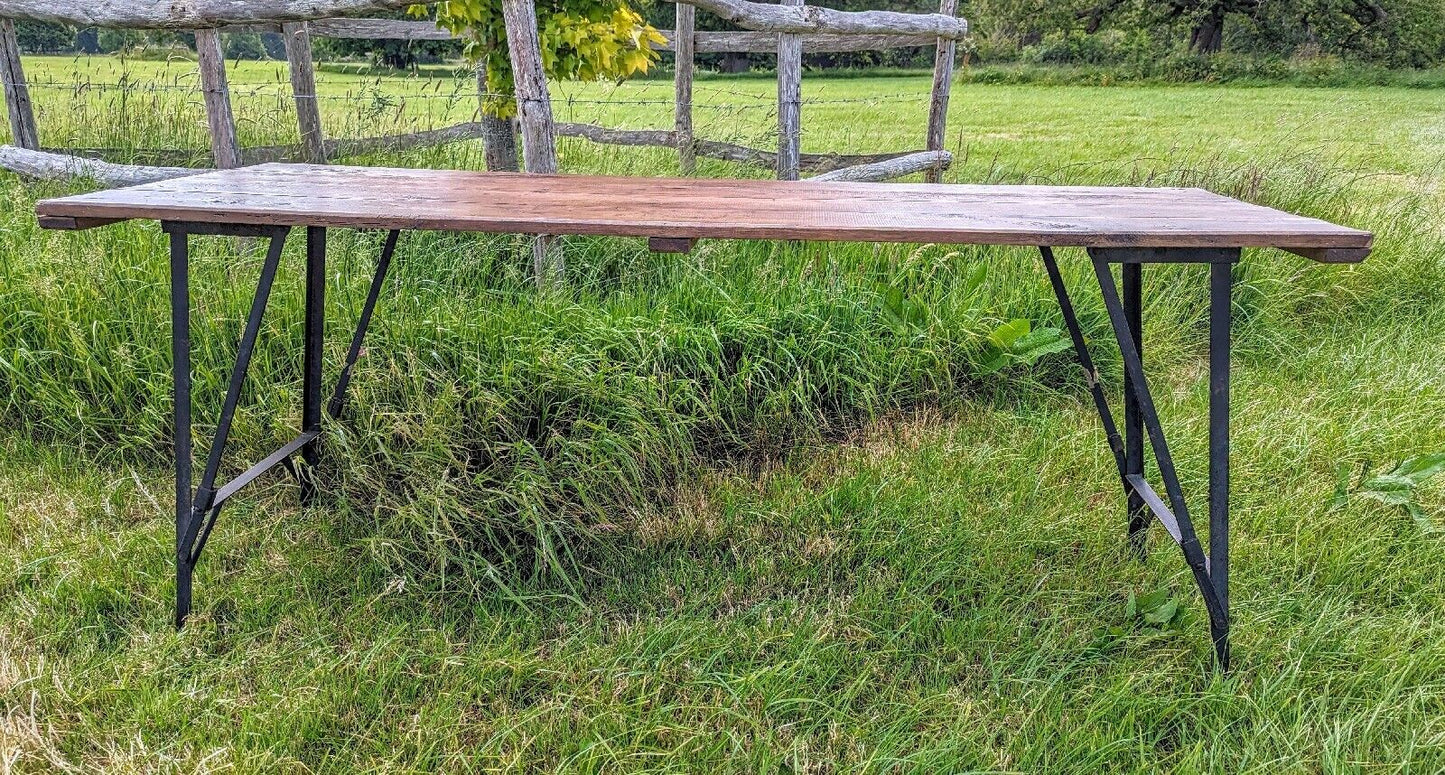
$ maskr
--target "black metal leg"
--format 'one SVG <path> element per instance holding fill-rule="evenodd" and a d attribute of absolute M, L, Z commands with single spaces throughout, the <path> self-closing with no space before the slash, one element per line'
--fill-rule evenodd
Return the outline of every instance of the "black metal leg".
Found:
<path fill-rule="evenodd" d="M 1179 546 L 1193 574 L 1207 611 L 1218 665 L 1227 671 L 1229 664 L 1228 570 L 1229 334 L 1231 311 L 1231 269 L 1240 256 L 1237 249 L 1178 249 L 1114 248 L 1089 250 L 1096 275 L 1125 368 L 1125 450 L 1121 467 L 1127 491 L 1131 541 L 1140 549 L 1151 511 Z M 1210 492 L 1210 554 L 1206 555 L 1192 524 L 1174 464 L 1144 373 L 1142 357 L 1142 264 L 1157 262 L 1209 264 L 1210 268 L 1210 431 L 1209 454 Z M 1156 461 L 1169 503 L 1155 492 L 1144 477 L 1144 451 L 1146 437 Z M 1122 263 L 1122 294 L 1112 275 L 1111 263 Z M 1113 443 L 1112 419 L 1105 408 L 1099 410 Z M 1066 307 L 1066 322 L 1073 321 L 1072 309 Z M 1046 264 L 1052 264 L 1052 256 L 1046 252 Z M 1059 282 L 1055 290 L 1064 298 Z M 1051 278 L 1058 272 L 1050 267 Z"/>
<path fill-rule="evenodd" d="M 170 235 L 170 254 L 174 408 L 176 563 L 176 591 L 175 624 L 178 630 L 183 626 L 190 611 L 193 568 L 188 545 L 183 541 L 191 517 L 191 471 L 192 465 L 191 416 L 190 326 L 188 267 L 188 237 L 184 232 L 172 231 Z"/>
<path fill-rule="evenodd" d="M 279 228 L 271 235 L 267 252 L 241 339 L 215 434 L 201 480 L 195 492 L 191 515 L 184 540 L 193 564 L 197 559 L 213 528 L 224 501 L 217 502 L 215 484 L 244 381 L 247 373 L 289 228 Z"/>
<path fill-rule="evenodd" d="M 322 356 L 324 321 L 326 230 L 322 227 L 307 227 L 305 326 L 302 433 L 316 433 L 301 449 L 301 456 L 306 464 L 300 481 L 302 506 L 308 506 L 314 502 L 317 492 L 316 470 L 319 462 L 319 435 L 321 418 Z"/>
<path fill-rule="evenodd" d="M 252 357 L 289 228 L 245 225 L 166 221 L 162 226 L 170 236 L 174 382 L 175 388 L 176 520 L 176 626 L 182 627 L 190 610 L 193 572 L 224 504 L 238 491 L 277 465 L 288 466 L 301 482 L 303 503 L 310 503 L 316 496 L 315 473 L 321 417 L 321 363 L 324 328 L 325 229 L 308 227 L 302 433 L 223 485 L 216 482 L 244 380 Z M 199 486 L 192 492 L 191 393 L 188 264 L 188 239 L 191 234 L 255 237 L 269 237 L 270 243 L 243 333 L 213 440 Z M 355 363 L 399 234 L 393 230 L 389 236 L 332 403 L 339 412 L 350 370 Z M 290 459 L 299 453 L 307 463 L 300 471 L 292 469 Z"/>
<path fill-rule="evenodd" d="M 1232 306 L 1232 263 L 1216 262 L 1210 265 L 1210 335 L 1209 496 L 1210 534 L 1209 572 L 1219 610 L 1218 623 L 1211 619 L 1211 630 L 1218 660 L 1223 670 L 1228 670 L 1230 661 L 1229 642 L 1228 574 L 1229 570 L 1229 489 L 1230 357 Z"/>
<path fill-rule="evenodd" d="M 1145 468 L 1144 449 L 1145 440 L 1139 403 L 1130 382 L 1130 377 L 1126 374 L 1126 388 L 1124 392 L 1124 434 L 1126 449 L 1125 476 L 1143 476 Z M 1133 263 L 1121 265 L 1122 290 L 1125 318 L 1131 332 L 1131 337 L 1142 364 L 1142 264 Z M 1126 514 L 1129 540 L 1141 559 L 1147 556 L 1147 530 L 1151 522 L 1150 513 L 1141 495 L 1129 486 L 1126 490 Z"/>
<path fill-rule="evenodd" d="M 1040 252 L 1068 331 L 1080 362 L 1096 408 L 1105 431 L 1109 447 L 1114 456 L 1121 480 L 1127 492 L 1125 445 L 1118 432 L 1097 370 L 1088 351 L 1085 340 L 1069 295 L 1051 248 L 1041 245 Z"/>
<path fill-rule="evenodd" d="M 328 414 L 333 418 L 338 418 L 344 405 L 346 392 L 354 366 L 359 358 L 364 339 L 392 258 L 400 231 L 392 230 L 387 234 L 373 279 L 348 351 L 347 357 L 339 376 L 332 396 L 328 404 Z"/>

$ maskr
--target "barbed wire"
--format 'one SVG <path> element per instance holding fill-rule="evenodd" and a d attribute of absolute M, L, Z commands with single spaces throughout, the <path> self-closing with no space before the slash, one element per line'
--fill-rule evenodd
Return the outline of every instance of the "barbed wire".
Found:
<path fill-rule="evenodd" d="M 175 93 L 203 95 L 205 90 L 199 85 L 157 83 L 77 81 L 72 82 L 32 81 L 26 84 L 30 90 L 45 90 L 70 92 L 78 96 L 87 93 L 120 93 L 124 94 Z M 506 99 L 513 95 L 507 94 L 458 89 L 450 93 L 439 93 L 435 88 L 429 92 L 382 89 L 378 83 L 375 90 L 366 88 L 342 94 L 319 94 L 309 97 L 319 101 L 350 102 L 385 100 L 427 102 L 438 101 L 460 101 L 466 99 Z M 709 110 L 727 109 L 776 108 L 776 99 L 765 99 L 751 93 L 719 88 L 694 88 L 693 108 Z M 802 105 L 867 104 L 895 104 L 929 101 L 930 95 L 926 93 L 913 94 L 864 96 L 860 97 L 803 98 Z M 553 100 L 578 105 L 674 105 L 676 100 L 670 98 L 643 99 L 635 98 L 615 98 L 599 99 L 563 94 Z M 259 98 L 294 99 L 288 84 L 278 83 L 245 87 L 232 86 L 228 90 L 232 98 L 248 99 Z M 751 101 L 716 104 L 697 98 L 711 96 L 740 97 Z"/>
<path fill-rule="evenodd" d="M 148 81 L 123 73 L 112 79 L 88 77 L 31 81 L 27 86 L 37 93 L 38 104 L 54 113 L 69 113 L 82 119 L 68 134 L 66 146 L 85 147 L 93 151 L 204 156 L 204 124 L 186 120 L 207 93 L 193 73 Z M 479 90 L 477 80 L 469 75 L 421 80 L 370 78 L 346 83 L 347 91 L 337 93 L 335 83 L 317 85 L 334 90 L 308 97 L 326 105 L 334 140 L 376 140 L 386 136 L 432 131 L 479 119 L 485 101 L 508 99 L 512 95 Z M 675 98 L 671 81 L 631 81 L 585 85 L 569 82 L 554 85 L 552 102 L 558 121 L 589 123 L 615 131 L 671 131 Z M 698 134 L 713 140 L 765 148 L 780 137 L 774 121 L 779 105 L 770 90 L 703 83 L 694 86 L 691 110 L 700 114 Z M 288 79 L 268 82 L 232 84 L 227 90 L 236 108 L 236 121 L 256 146 L 293 142 L 291 121 L 285 119 L 296 99 Z M 843 96 L 826 87 L 801 101 L 802 108 L 846 105 L 865 107 L 928 103 L 931 92 Z M 185 147 L 138 146 L 136 133 L 147 128 L 164 132 Z M 92 111 L 105 111 L 132 100 L 142 100 L 146 110 L 120 109 L 117 121 L 94 122 L 90 118 Z M 857 145 L 860 137 L 855 131 L 847 145 Z"/>

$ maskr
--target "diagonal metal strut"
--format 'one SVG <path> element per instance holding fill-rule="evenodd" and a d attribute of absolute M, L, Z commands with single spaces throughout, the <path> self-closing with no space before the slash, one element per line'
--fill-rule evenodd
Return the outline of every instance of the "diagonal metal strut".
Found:
<path fill-rule="evenodd" d="M 328 414 L 333 418 L 339 418 L 344 405 L 346 392 L 354 366 L 359 358 L 365 336 L 394 252 L 399 235 L 399 230 L 391 230 L 387 234 L 374 276 L 345 361 L 340 373 L 332 396 L 328 404 Z"/>
<path fill-rule="evenodd" d="M 1090 355 L 1072 303 L 1051 248 L 1046 246 L 1040 246 L 1040 252 L 1074 347 L 1084 372 L 1086 380 L 1116 463 L 1121 481 L 1125 479 L 1127 471 L 1124 441 L 1120 435 L 1103 389 L 1097 369 Z"/>
<path fill-rule="evenodd" d="M 278 227 L 270 233 L 270 241 L 246 324 L 244 329 L 214 438 L 209 451 L 207 464 L 194 497 L 190 516 L 181 542 L 193 559 L 199 554 L 196 537 L 203 531 L 208 535 L 222 504 L 214 502 L 216 492 L 214 487 L 244 381 L 246 377 L 285 241 L 290 227 Z"/>
<path fill-rule="evenodd" d="M 1179 532 L 1179 544 L 1204 599 L 1210 618 L 1211 628 L 1227 630 L 1227 616 L 1219 600 L 1209 572 L 1209 562 L 1195 532 L 1173 461 L 1143 370 L 1142 362 L 1108 260 L 1096 255 L 1091 258 L 1128 377 L 1127 388 L 1138 405 Z"/>

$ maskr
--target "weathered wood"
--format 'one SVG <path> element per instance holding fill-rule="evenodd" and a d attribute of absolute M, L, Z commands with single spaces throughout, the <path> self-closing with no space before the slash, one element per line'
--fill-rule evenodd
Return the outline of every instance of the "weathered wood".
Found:
<path fill-rule="evenodd" d="M 192 0 L 128 0 L 124 2 L 97 2 L 93 0 L 0 0 L 0 16 L 53 22 L 81 27 L 107 27 L 181 30 L 362 16 L 369 13 L 402 9 L 414 4 L 414 0 Z M 690 0 L 690 4 L 729 20 L 746 29 L 769 32 L 887 35 L 909 35 L 963 39 L 969 31 L 966 20 L 940 14 L 915 14 L 887 11 L 841 11 L 814 6 L 786 7 L 744 0 Z M 362 37 L 352 30 L 340 37 Z M 316 29 L 313 34 L 328 34 Z"/>
<path fill-rule="evenodd" d="M 859 34 L 799 33 L 804 53 L 833 53 L 878 50 L 933 45 L 938 38 L 918 35 Z M 776 53 L 776 33 L 748 31 L 702 31 L 695 33 L 695 53 Z M 659 31 L 670 40 L 670 31 Z"/>
<path fill-rule="evenodd" d="M 515 88 L 515 96 L 522 137 L 524 169 L 530 173 L 554 173 L 557 169 L 554 120 L 542 61 L 535 9 L 532 0 L 501 0 Z M 565 277 L 565 261 L 559 244 L 546 234 L 540 236 L 533 242 L 534 278 L 539 287 Z"/>
<path fill-rule="evenodd" d="M 940 14 L 916 14 L 888 11 L 841 11 L 815 6 L 786 6 L 742 0 L 687 0 L 691 4 L 728 20 L 745 29 L 776 33 L 895 34 L 961 39 L 967 36 L 968 25 L 965 20 Z"/>
<path fill-rule="evenodd" d="M 462 38 L 428 21 L 381 19 L 320 19 L 308 23 L 311 36 L 354 39 L 449 40 Z M 930 46 L 937 44 L 938 37 L 923 34 L 801 33 L 804 53 L 836 53 Z M 696 31 L 694 22 L 694 53 L 743 53 L 776 54 L 777 33 L 750 31 Z M 222 33 L 280 33 L 280 23 L 259 23 L 229 25 L 219 28 Z M 664 42 L 649 44 L 655 51 L 676 51 L 676 30 L 659 29 Z M 694 8 L 686 3 L 676 3 L 679 10 Z"/>
<path fill-rule="evenodd" d="M 311 36 L 356 39 L 433 40 L 453 40 L 461 37 L 428 21 L 386 19 L 322 19 L 309 22 Z M 939 38 L 930 35 L 805 33 L 801 35 L 804 53 L 835 53 L 929 46 L 934 46 Z M 749 31 L 696 31 L 694 22 L 694 53 L 745 53 L 776 54 L 776 33 Z M 281 23 L 262 23 L 228 25 L 219 29 L 224 33 L 280 33 Z M 656 51 L 676 51 L 676 30 L 657 30 L 666 41 L 649 45 Z M 693 6 L 677 2 L 678 12 L 688 13 Z"/>
<path fill-rule="evenodd" d="M 799 35 L 791 33 L 780 33 L 777 40 L 778 153 L 776 161 L 776 172 L 779 180 L 797 180 L 799 176 L 799 159 L 801 152 L 801 106 L 802 42 Z M 778 0 L 784 6 L 802 7 L 803 0 Z"/>
<path fill-rule="evenodd" d="M 681 171 L 685 176 L 695 173 L 696 153 L 694 142 L 692 102 L 695 59 L 694 55 L 695 31 L 695 10 L 693 6 L 679 2 L 676 6 L 675 29 L 671 42 L 674 52 L 674 74 L 675 96 L 674 127 Z"/>
<path fill-rule="evenodd" d="M 45 21 L 82 27 L 190 30 L 263 22 L 306 21 L 331 17 L 345 17 L 406 8 L 415 0 L 230 0 L 132 0 L 101 2 L 94 0 L 0 0 L 0 16 Z"/>
<path fill-rule="evenodd" d="M 214 162 L 219 169 L 241 166 L 242 158 L 232 111 L 225 69 L 224 56 L 219 33 L 214 29 L 201 29 L 195 31 L 195 38 L 200 76 Z"/>
<path fill-rule="evenodd" d="M 528 0 L 501 0 L 515 87 L 515 95 L 522 136 L 524 165 L 527 172 L 546 173 L 555 172 L 557 168 L 554 137 L 554 121 L 543 67 L 534 5 Z"/>
<path fill-rule="evenodd" d="M 695 244 L 696 240 L 687 238 L 649 237 L 648 242 L 649 251 L 663 253 L 690 253 Z"/>
<path fill-rule="evenodd" d="M 120 222 L 125 219 L 105 218 L 81 218 L 46 216 L 38 216 L 37 221 L 42 228 L 62 230 L 83 230 Z"/>
<path fill-rule="evenodd" d="M 434 21 L 386 19 L 334 18 L 317 20 L 311 23 L 311 31 L 313 35 L 324 37 L 358 39 L 386 39 L 412 41 L 427 40 L 450 40 L 458 37 L 448 30 L 438 27 Z"/>
<path fill-rule="evenodd" d="M 6 103 L 12 135 L 12 143 L 23 148 L 39 149 L 38 130 L 20 56 L 20 52 L 13 20 L 6 18 L 0 20 L 0 79 L 3 83 L 4 98 Z"/>
<path fill-rule="evenodd" d="M 391 152 L 484 138 L 488 130 L 483 122 L 464 122 L 459 124 L 418 132 L 361 138 L 326 139 L 324 148 L 329 159 L 383 152 Z M 557 136 L 576 137 L 603 144 L 643 147 L 677 148 L 676 132 L 670 130 L 636 130 L 614 129 L 588 124 L 563 122 L 555 125 Z M 821 173 L 858 165 L 882 162 L 924 152 L 917 150 L 864 154 L 806 153 L 800 155 L 800 170 L 808 172 Z M 730 143 L 694 138 L 698 156 L 775 169 L 777 152 Z M 108 155 L 147 155 L 161 161 L 186 162 L 194 154 L 166 149 L 121 149 L 89 148 L 51 151 L 71 155 L 103 158 Z M 293 144 L 247 147 L 244 153 L 249 164 L 298 161 L 304 158 L 304 150 Z"/>
<path fill-rule="evenodd" d="M 1197 189 L 999 185 L 949 185 L 602 177 L 305 165 L 260 165 L 39 202 L 37 215 L 85 218 L 144 218 L 263 225 L 449 230 L 531 234 L 574 234 L 697 239 L 714 238 L 1097 247 L 1363 249 L 1371 246 L 1372 234 L 1239 201 Z"/>
<path fill-rule="evenodd" d="M 602 144 L 648 147 L 677 147 L 679 141 L 675 131 L 643 129 L 634 130 L 614 129 L 590 124 L 561 122 L 555 125 L 557 136 L 579 137 Z M 696 155 L 728 161 L 755 165 L 777 170 L 777 155 L 775 151 L 754 148 L 737 144 L 703 139 L 694 137 Z M 903 151 L 869 154 L 800 153 L 799 166 L 801 171 L 826 172 L 851 166 L 874 163 L 916 154 L 922 151 Z"/>
<path fill-rule="evenodd" d="M 954 66 L 956 40 L 941 37 L 937 39 L 926 143 L 926 148 L 931 151 L 942 151 L 946 140 L 946 124 Z M 951 16 L 956 12 L 957 0 L 940 0 L 940 13 Z M 937 183 L 941 181 L 944 167 L 940 165 L 930 169 L 926 176 L 926 182 Z"/>
<path fill-rule="evenodd" d="M 62 179 L 78 177 L 91 179 L 106 186 L 128 186 L 202 173 L 210 170 L 178 167 L 161 167 L 115 164 L 99 160 L 3 145 L 0 149 L 0 168 L 36 179 Z"/>
<path fill-rule="evenodd" d="M 1312 248 L 1284 247 L 1283 250 L 1321 263 L 1359 263 L 1370 255 L 1370 248 Z"/>
<path fill-rule="evenodd" d="M 602 144 L 633 146 L 646 146 L 677 147 L 678 143 L 676 131 L 667 130 L 639 129 L 635 130 L 606 128 L 593 124 L 562 122 L 555 125 L 556 133 L 560 136 L 578 137 Z"/>
<path fill-rule="evenodd" d="M 946 169 L 952 164 L 952 153 L 940 150 L 916 153 L 884 161 L 841 168 L 807 179 L 813 182 L 840 181 L 867 182 L 876 182 L 895 179 L 911 174 L 939 169 Z"/>
<path fill-rule="evenodd" d="M 311 42 L 307 22 L 282 24 L 282 30 L 291 84 L 296 105 L 298 126 L 306 161 L 314 163 L 325 163 L 327 159 L 316 90 Z"/>

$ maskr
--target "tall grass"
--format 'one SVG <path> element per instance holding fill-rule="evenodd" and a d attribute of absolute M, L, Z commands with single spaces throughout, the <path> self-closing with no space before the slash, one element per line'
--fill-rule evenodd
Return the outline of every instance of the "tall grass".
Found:
<path fill-rule="evenodd" d="M 574 575 L 588 536 L 651 515 L 702 468 L 726 461 L 763 461 L 850 431 L 884 413 L 1006 390 L 1013 381 L 1078 389 L 1069 354 L 983 376 L 988 332 L 1014 318 L 1058 326 L 1057 309 L 1031 250 L 970 247 L 705 243 L 690 257 L 651 255 L 638 240 L 570 239 L 568 285 L 539 294 L 527 280 L 525 246 L 512 238 L 418 233 L 404 235 L 343 420 L 327 424 L 325 477 L 342 502 L 364 505 L 379 554 L 423 577 L 468 578 L 487 585 L 504 573 Z M 152 224 L 125 224 L 77 234 L 44 232 L 31 215 L 34 200 L 75 190 L 51 185 L 10 186 L 0 242 L 0 422 L 89 456 L 163 465 L 171 442 L 168 309 L 164 238 Z M 1250 326 L 1243 347 L 1277 348 L 1295 327 L 1361 310 L 1391 315 L 1438 308 L 1445 283 L 1440 241 L 1428 237 L 1433 200 L 1419 191 L 1381 196 L 1366 178 L 1305 156 L 1240 162 L 1218 153 L 1173 153 L 1167 162 L 1020 168 L 991 162 L 983 169 L 963 151 L 956 175 L 977 181 L 1199 186 L 1260 203 L 1379 229 L 1387 251 L 1357 271 L 1322 272 L 1300 261 L 1246 261 L 1239 271 L 1238 316 Z M 128 63 L 100 63 L 74 78 L 68 100 L 40 91 L 46 135 L 122 149 L 195 142 L 181 128 L 198 116 L 180 73 L 158 83 L 136 80 Z M 302 323 L 299 234 L 291 239 L 231 437 L 228 464 L 235 471 L 292 437 L 297 425 Z M 259 246 L 234 240 L 193 239 L 193 358 L 199 435 L 209 438 L 260 262 Z M 401 88 L 370 75 L 328 86 L 327 116 L 355 134 L 380 134 L 463 117 L 457 81 L 408 79 Z M 333 373 L 370 276 L 380 236 L 337 231 L 332 240 L 328 278 L 328 374 Z M 1151 342 L 1151 361 L 1195 359 L 1202 346 L 1203 283 L 1183 282 L 1186 266 L 1151 271 L 1148 317 L 1172 322 L 1163 342 Z M 291 131 L 276 73 L 257 64 L 237 100 L 250 144 L 283 141 Z M 671 171 L 672 155 L 661 149 L 627 152 L 567 139 L 561 153 L 569 170 L 637 174 Z M 1070 253 L 1065 265 L 1090 337 L 1108 356 L 1110 336 L 1086 266 Z M 435 167 L 480 167 L 476 142 L 352 161 Z M 560 110 L 588 109 L 609 123 L 628 123 L 627 105 L 569 98 Z M 718 86 L 716 97 L 750 101 L 748 93 Z M 749 119 L 733 132 L 754 135 L 767 123 Z M 760 174 L 714 162 L 713 174 Z M 640 116 L 654 112 L 653 99 L 638 99 Z M 105 89 L 85 85 L 101 77 L 120 80 Z M 114 113 L 132 116 L 114 125 L 97 118 Z"/>
<path fill-rule="evenodd" d="M 326 424 L 324 475 L 336 495 L 365 508 L 379 555 L 419 577 L 465 579 L 484 586 L 514 574 L 547 573 L 572 578 L 595 530 L 626 526 L 669 504 L 678 482 L 724 460 L 762 461 L 846 432 L 886 412 L 1005 390 L 1014 379 L 1078 388 L 1069 355 L 1054 356 L 1036 367 L 980 377 L 988 332 L 1011 318 L 1058 325 L 1054 303 L 1031 251 L 1014 249 L 745 243 L 705 244 L 691 257 L 652 256 L 638 240 L 568 239 L 570 282 L 563 290 L 537 293 L 526 277 L 526 250 L 510 238 L 415 233 L 404 235 L 343 420 Z M 168 290 L 163 237 L 153 225 L 129 224 L 74 235 L 40 231 L 23 199 L 6 211 L 0 263 L 0 420 L 37 438 L 77 448 L 82 455 L 162 465 L 170 445 Z M 1235 301 L 1257 347 L 1315 315 L 1338 319 L 1352 295 L 1378 311 L 1380 295 L 1393 313 L 1439 305 L 1442 247 L 1417 237 L 1426 210 L 1403 211 L 1392 201 L 1391 252 L 1350 275 L 1325 277 L 1296 261 L 1245 261 Z M 302 327 L 299 237 L 290 242 L 231 437 L 229 467 L 238 470 L 292 436 L 297 425 Z M 259 245 L 197 237 L 192 262 L 194 369 L 200 437 L 209 438 L 260 260 Z M 1279 206 L 1347 221 L 1387 222 L 1373 212 L 1359 212 L 1349 176 L 1307 167 L 1300 171 L 1213 167 L 1130 175 L 1124 182 L 1204 186 Z M 332 242 L 328 275 L 328 374 L 334 373 L 379 248 L 379 234 L 337 232 Z M 1193 358 L 1202 345 L 1203 284 L 1173 281 L 1189 268 L 1162 268 L 1151 274 L 1150 319 L 1175 321 L 1165 341 L 1150 343 L 1155 362 Z M 1088 333 L 1113 369 L 1108 328 L 1083 263 L 1066 261 Z M 1377 277 L 1411 272 L 1414 301 Z M 39 187 L 25 197 L 64 193 Z"/>
<path fill-rule="evenodd" d="M 52 234 L 35 228 L 33 201 L 73 189 L 0 178 L 0 761 L 18 771 L 1198 772 L 1441 771 L 1443 545 L 1402 511 L 1357 497 L 1330 509 L 1337 465 L 1386 471 L 1395 459 L 1445 449 L 1445 241 L 1441 237 L 1441 97 L 1425 90 L 1009 88 L 973 84 L 955 91 L 950 137 L 956 181 L 1194 185 L 1376 231 L 1377 252 L 1360 267 L 1326 267 L 1271 251 L 1249 251 L 1236 271 L 1232 590 L 1236 672 L 1216 675 L 1190 575 L 1159 530 L 1147 562 L 1129 559 L 1113 465 L 1070 354 L 985 376 L 986 334 L 1016 317 L 1058 327 L 1058 312 L 1033 251 L 1018 249 L 703 242 L 691 256 L 653 256 L 636 240 L 570 239 L 568 287 L 540 295 L 526 280 L 527 247 L 507 237 L 405 234 L 344 416 L 324 426 L 325 503 L 304 513 L 279 473 L 230 503 L 200 572 L 198 613 L 183 633 L 169 629 L 169 370 L 164 237 L 151 224 Z M 1206 496 L 1205 276 L 1195 267 L 1147 269 L 1144 354 L 1190 502 Z M 293 435 L 299 422 L 300 245 L 290 245 L 234 432 L 228 474 Z M 929 79 L 808 78 L 808 150 L 911 148 L 921 135 Z M 198 237 L 193 261 L 198 419 L 214 418 L 259 264 L 261 246 Z M 379 250 L 380 235 L 336 231 L 329 256 L 327 377 L 333 376 Z M 666 83 L 565 86 L 574 120 L 666 127 Z M 709 83 L 706 137 L 766 137 L 770 84 L 718 78 Z M 1062 266 L 1108 385 L 1120 384 L 1118 357 L 1083 254 L 1062 250 Z M 642 175 L 675 172 L 673 154 L 563 142 L 564 169 Z M 356 125 L 356 135 L 446 119 L 434 101 L 407 100 Z M 479 149 L 465 144 L 353 162 L 476 168 Z M 180 145 L 200 106 L 188 103 L 130 146 Z M 41 131 L 105 141 L 103 128 L 56 119 Z M 1427 517 L 1440 523 L 1440 477 L 1418 493 Z M 1142 617 L 1160 599 L 1177 614 L 1163 626 Z M 37 90 L 36 103 L 62 117 L 73 108 Z M 251 136 L 281 142 L 290 118 Z M 759 175 L 717 162 L 708 175 Z M 234 67 L 237 84 L 274 75 Z M 417 87 L 408 79 L 385 87 L 392 99 Z"/>

